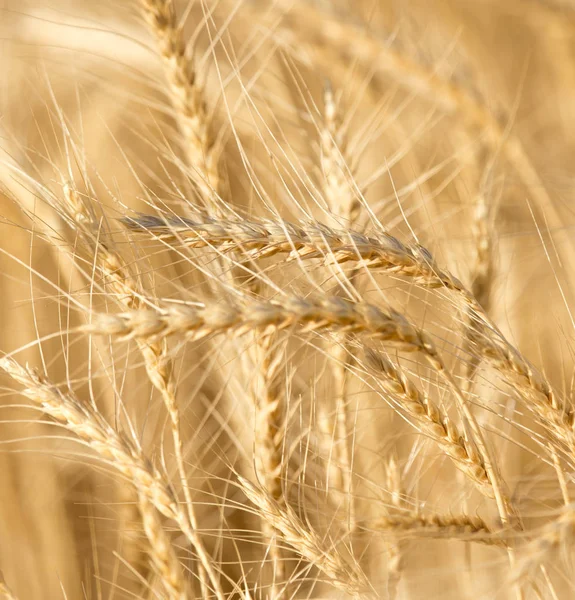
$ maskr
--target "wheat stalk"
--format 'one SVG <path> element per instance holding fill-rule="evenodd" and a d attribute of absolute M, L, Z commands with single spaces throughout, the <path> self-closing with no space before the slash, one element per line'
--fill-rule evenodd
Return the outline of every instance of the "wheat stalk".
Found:
<path fill-rule="evenodd" d="M 333 221 L 342 220 L 352 226 L 359 217 L 361 207 L 353 181 L 354 166 L 347 148 L 346 133 L 340 123 L 340 113 L 329 80 L 324 89 L 324 102 L 323 121 L 320 126 L 320 142 L 321 150 L 320 161 L 322 172 L 322 191 Z M 335 409 L 336 440 L 335 444 L 336 468 L 330 462 L 331 486 L 339 487 L 347 496 L 348 523 L 350 532 L 355 529 L 356 511 L 352 478 L 352 454 L 350 446 L 351 434 L 351 417 L 349 407 L 349 366 L 352 355 L 346 335 L 342 335 L 335 343 L 331 343 L 328 348 L 328 355 L 337 397 Z M 328 407 L 320 404 L 320 424 L 324 424 L 328 437 L 335 430 Z M 342 277 L 347 282 L 353 283 L 357 277 L 358 270 L 357 266 L 350 271 L 343 272 Z"/>

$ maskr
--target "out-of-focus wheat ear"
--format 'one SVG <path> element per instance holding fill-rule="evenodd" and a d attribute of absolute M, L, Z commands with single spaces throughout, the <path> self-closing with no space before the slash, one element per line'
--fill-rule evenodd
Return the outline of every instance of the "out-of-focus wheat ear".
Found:
<path fill-rule="evenodd" d="M 180 433 L 180 421 L 179 410 L 176 398 L 176 385 L 173 373 L 173 363 L 166 340 L 150 341 L 137 339 L 136 342 L 144 360 L 146 371 L 151 383 L 160 393 L 169 416 L 174 447 L 174 453 L 191 527 L 197 530 L 197 522 L 188 483 L 183 454 L 183 444 Z M 96 264 L 102 272 L 121 305 L 128 309 L 137 310 L 142 304 L 142 297 L 138 280 L 133 274 L 121 255 L 103 242 L 100 234 L 96 239 L 94 230 L 97 224 L 93 222 L 93 217 L 71 183 L 64 187 L 66 197 L 70 206 L 80 233 L 84 232 L 87 241 L 91 242 L 96 255 Z M 199 573 L 204 599 L 209 595 L 206 577 L 202 565 L 199 565 Z"/>
<path fill-rule="evenodd" d="M 143 581 L 148 581 L 150 577 L 150 566 L 148 558 L 149 550 L 149 538 L 142 536 L 142 522 L 141 513 L 139 508 L 138 495 L 133 485 L 118 479 L 117 486 L 117 501 L 118 537 L 120 544 L 119 552 L 123 560 L 135 571 L 140 575 Z"/>
<path fill-rule="evenodd" d="M 351 226 L 356 222 L 361 206 L 353 179 L 355 167 L 351 157 L 347 153 L 346 133 L 341 124 L 339 104 L 335 99 L 331 83 L 327 79 L 324 89 L 324 105 L 323 120 L 320 126 L 320 161 L 322 173 L 322 190 L 326 203 L 334 218 L 334 226 L 341 226 L 342 220 Z"/>
<path fill-rule="evenodd" d="M 347 560 L 329 539 L 323 539 L 310 525 L 302 520 L 289 505 L 278 503 L 268 494 L 243 478 L 238 477 L 239 483 L 242 490 L 254 506 L 257 513 L 270 522 L 273 527 L 281 536 L 281 540 L 308 561 L 328 578 L 328 582 L 335 587 L 355 597 L 359 596 L 370 595 L 371 587 L 367 578 L 357 563 Z"/>
<path fill-rule="evenodd" d="M 364 350 L 365 364 L 371 374 L 380 381 L 382 387 L 410 417 L 418 428 L 436 442 L 439 446 L 452 460 L 455 466 L 463 472 L 476 486 L 480 492 L 488 497 L 493 498 L 495 494 L 487 472 L 484 460 L 473 443 L 466 438 L 448 416 L 438 407 L 407 378 L 404 373 L 392 364 L 390 360 L 378 352 L 366 347 Z"/>
<path fill-rule="evenodd" d="M 254 361 L 253 367 L 255 371 L 252 388 L 252 396 L 255 406 L 256 421 L 255 426 L 255 463 L 257 479 L 274 500 L 280 504 L 285 504 L 282 476 L 284 469 L 283 460 L 285 441 L 285 400 L 280 374 L 285 358 L 277 345 L 281 344 L 276 335 L 259 334 L 255 333 L 254 345 L 250 348 Z M 269 542 L 269 551 L 272 562 L 272 578 L 270 597 L 274 599 L 280 597 L 280 589 L 284 589 L 286 574 L 283 553 L 277 539 L 277 533 L 268 521 L 263 519 L 263 532 Z"/>
<path fill-rule="evenodd" d="M 398 594 L 398 590 L 404 568 L 403 554 L 405 550 L 404 545 L 401 540 L 392 538 L 387 546 L 388 554 L 389 555 L 387 573 L 387 587 L 390 600 L 395 600 Z M 388 512 L 392 509 L 394 514 L 404 508 L 403 497 L 404 493 L 399 466 L 395 456 L 391 456 L 388 461 L 386 467 L 386 487 L 391 499 L 391 506 Z"/>
<path fill-rule="evenodd" d="M 527 577 L 532 577 L 536 569 L 540 567 L 542 563 L 552 558 L 554 552 L 558 551 L 563 545 L 566 551 L 572 550 L 575 536 L 575 505 L 571 504 L 563 507 L 561 515 L 544 526 L 540 534 L 527 543 L 522 549 L 516 568 L 512 573 L 511 580 L 515 582 L 523 580 Z"/>
<path fill-rule="evenodd" d="M 486 314 L 489 314 L 490 302 L 494 273 L 493 231 L 494 219 L 484 193 L 480 190 L 477 195 L 472 222 L 472 233 L 474 241 L 475 255 L 470 278 L 471 283 L 470 290 L 471 294 Z M 479 365 L 480 358 L 470 347 L 470 340 L 477 338 L 479 324 L 474 316 L 473 307 L 467 319 L 467 326 L 470 331 L 466 338 L 465 349 L 471 351 L 465 365 L 466 369 L 464 377 L 466 388 L 470 389 Z"/>
<path fill-rule="evenodd" d="M 187 600 L 190 596 L 187 583 L 184 578 L 182 567 L 173 547 L 172 543 L 163 527 L 160 515 L 146 495 L 140 492 L 138 496 L 138 504 L 145 533 L 150 543 L 148 547 L 149 558 L 165 592 L 166 596 L 169 600 Z"/>
<path fill-rule="evenodd" d="M 575 117 L 575 69 L 572 42 L 575 29 L 575 6 L 559 2 L 555 4 L 546 0 L 522 0 L 511 7 L 517 9 L 518 17 L 526 20 L 543 47 L 543 51 L 547 56 L 547 64 L 550 72 L 554 75 L 554 82 L 558 89 L 554 93 L 559 109 L 565 135 L 573 140 L 574 134 L 570 125 Z"/>
<path fill-rule="evenodd" d="M 0 570 L 0 600 L 17 600 L 17 597 L 13 593 L 5 581 L 4 576 Z"/>
<path fill-rule="evenodd" d="M 313 7 L 302 0 L 295 2 L 279 2 L 287 6 L 282 22 L 276 33 L 280 39 L 282 28 L 290 33 L 297 32 L 297 41 L 302 46 L 316 48 L 320 55 L 327 46 L 363 66 L 367 72 L 374 73 L 373 81 L 378 81 L 378 73 L 384 73 L 391 76 L 399 83 L 423 95 L 447 113 L 460 117 L 463 126 L 480 131 L 492 152 L 501 152 L 525 186 L 526 192 L 533 200 L 542 226 L 551 231 L 561 231 L 564 221 L 546 189 L 520 139 L 508 130 L 510 118 L 496 117 L 488 107 L 472 92 L 454 82 L 443 79 L 439 74 L 413 61 L 396 51 L 387 43 L 370 35 L 368 28 L 360 28 L 345 20 L 335 18 L 327 12 Z M 570 265 L 574 246 L 570 243 L 560 245 L 557 250 L 564 265 Z"/>
<path fill-rule="evenodd" d="M 197 188 L 202 203 L 206 209 L 213 211 L 220 186 L 220 177 L 218 165 L 219 152 L 213 132 L 205 96 L 203 74 L 198 72 L 193 56 L 188 52 L 187 45 L 183 37 L 182 25 L 178 21 L 173 0 L 140 0 L 142 10 L 150 31 L 155 38 L 160 53 L 163 60 L 166 77 L 168 81 L 171 99 L 174 106 L 177 120 L 182 136 L 183 149 L 186 153 L 192 179 Z"/>
<path fill-rule="evenodd" d="M 121 474 L 133 483 L 138 493 L 144 495 L 149 501 L 164 517 L 174 520 L 193 548 L 206 572 L 212 591 L 219 600 L 224 600 L 224 594 L 211 557 L 207 553 L 196 528 L 191 525 L 188 513 L 182 509 L 165 477 L 151 463 L 131 440 L 115 431 L 98 411 L 90 404 L 82 403 L 70 393 L 63 392 L 43 375 L 30 367 L 20 365 L 15 359 L 5 357 L 0 360 L 0 368 L 25 388 L 20 393 L 41 407 L 45 413 L 64 426 L 104 459 Z"/>
<path fill-rule="evenodd" d="M 346 133 L 341 124 L 341 102 L 336 101 L 330 81 L 326 80 L 324 91 L 324 111 L 320 131 L 322 187 L 324 197 L 335 225 L 341 227 L 342 221 L 351 228 L 357 220 L 361 208 L 353 178 L 355 167 L 347 151 Z M 352 416 L 349 409 L 349 365 L 352 355 L 346 336 L 342 335 L 329 345 L 327 352 L 336 396 L 335 409 L 327 403 L 320 403 L 318 410 L 321 414 L 319 422 L 326 425 L 328 438 L 334 442 L 333 454 L 336 462 L 330 461 L 328 468 L 328 484 L 347 495 L 347 519 L 350 532 L 354 532 L 356 519 L 355 499 L 353 491 L 352 460 L 350 444 L 352 439 L 350 423 Z M 341 276 L 352 285 L 358 274 L 358 268 L 342 269 Z M 341 293 L 341 288 L 337 288 L 337 292 Z M 335 419 L 335 428 L 333 422 L 332 415 Z"/>

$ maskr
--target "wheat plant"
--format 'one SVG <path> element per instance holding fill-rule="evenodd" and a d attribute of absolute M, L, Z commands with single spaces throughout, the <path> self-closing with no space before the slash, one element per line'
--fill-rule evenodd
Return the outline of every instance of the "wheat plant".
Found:
<path fill-rule="evenodd" d="M 0 98 L 0 386 L 0 598 L 269 600 L 326 599 L 566 599 L 575 596 L 573 553 L 575 534 L 575 319 L 575 198 L 572 160 L 575 135 L 575 3 L 556 0 L 59 0 L 4 1 L 0 6 L 2 84 Z"/>

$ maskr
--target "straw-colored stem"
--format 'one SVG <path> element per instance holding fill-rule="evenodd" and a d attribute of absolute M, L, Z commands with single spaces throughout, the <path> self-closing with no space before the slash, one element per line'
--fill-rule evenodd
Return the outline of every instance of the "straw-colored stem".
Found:
<path fill-rule="evenodd" d="M 342 221 L 351 226 L 355 223 L 359 215 L 361 206 L 353 179 L 354 165 L 347 151 L 346 133 L 340 122 L 341 102 L 336 102 L 331 85 L 328 81 L 324 90 L 324 109 L 320 132 L 322 183 L 322 192 L 335 225 L 341 225 Z M 349 383 L 349 366 L 351 353 L 346 335 L 342 335 L 334 344 L 333 340 L 328 349 L 329 362 L 332 373 L 336 398 L 335 412 L 331 411 L 329 405 L 320 404 L 318 410 L 325 413 L 320 419 L 320 423 L 328 423 L 327 429 L 330 436 L 335 429 L 335 442 L 334 452 L 337 464 L 330 463 L 328 475 L 334 475 L 336 470 L 338 476 L 330 485 L 337 484 L 346 496 L 348 516 L 347 517 L 350 533 L 355 529 L 356 513 L 352 474 L 351 429 L 348 391 Z M 346 281 L 353 282 L 357 274 L 357 266 L 342 274 Z M 335 428 L 330 418 L 333 413 L 335 420 Z M 341 287 L 336 290 L 341 294 Z"/>

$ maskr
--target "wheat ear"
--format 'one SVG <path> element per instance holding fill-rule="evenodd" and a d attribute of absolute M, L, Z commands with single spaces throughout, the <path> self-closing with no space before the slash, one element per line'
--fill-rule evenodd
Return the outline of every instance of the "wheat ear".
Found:
<path fill-rule="evenodd" d="M 254 359 L 255 377 L 252 393 L 256 411 L 255 434 L 255 465 L 257 478 L 273 499 L 280 504 L 285 504 L 282 482 L 283 458 L 285 440 L 284 405 L 279 375 L 283 362 L 283 354 L 274 346 L 278 341 L 274 334 L 255 334 L 255 343 L 250 349 Z M 277 541 L 277 533 L 269 521 L 264 519 L 262 523 L 264 536 L 270 540 L 269 550 L 273 569 L 270 594 L 272 599 L 278 598 L 285 579 L 285 566 L 281 548 Z"/>
<path fill-rule="evenodd" d="M 179 245 L 194 248 L 213 247 L 221 252 L 240 251 L 251 259 L 266 258 L 280 254 L 288 254 L 288 260 L 294 261 L 320 259 L 327 264 L 342 264 L 352 261 L 359 262 L 357 266 L 372 269 L 381 269 L 388 273 L 408 277 L 420 285 L 431 288 L 443 288 L 463 292 L 464 286 L 457 278 L 438 267 L 429 251 L 419 244 L 406 244 L 390 234 L 383 232 L 367 236 L 351 229 L 337 229 L 320 223 L 296 224 L 281 220 L 255 220 L 245 219 L 234 221 L 215 219 L 198 214 L 198 218 L 192 220 L 180 217 L 162 218 L 151 215 L 123 218 L 122 222 L 134 233 L 146 235 L 170 245 Z"/>
<path fill-rule="evenodd" d="M 426 333 L 412 325 L 403 315 L 391 309 L 386 311 L 366 302 L 351 302 L 339 297 L 302 298 L 295 296 L 286 296 L 275 300 L 255 300 L 247 297 L 241 303 L 199 304 L 168 304 L 162 308 L 136 310 L 117 314 L 93 313 L 91 322 L 81 326 L 81 330 L 90 333 L 116 336 L 125 339 L 158 339 L 177 334 L 195 340 L 214 334 L 229 332 L 239 336 L 255 329 L 269 331 L 296 328 L 302 333 L 325 331 L 364 334 L 372 338 L 388 342 L 401 349 L 408 351 L 420 351 L 436 356 L 435 348 Z"/>
<path fill-rule="evenodd" d="M 288 505 L 278 503 L 268 494 L 243 478 L 238 477 L 239 483 L 242 490 L 255 507 L 258 513 L 269 522 L 280 535 L 282 540 L 328 577 L 330 583 L 335 587 L 354 596 L 364 595 L 370 591 L 370 585 L 366 577 L 357 565 L 352 565 L 348 563 L 332 544 L 328 544 L 308 523 L 304 523 Z"/>
<path fill-rule="evenodd" d="M 143 526 L 146 536 L 150 542 L 148 551 L 150 559 L 159 577 L 167 596 L 171 600 L 187 600 L 189 596 L 181 565 L 172 545 L 171 541 L 166 533 L 159 515 L 158 511 L 146 495 L 140 491 L 138 495 L 138 504 Z"/>
<path fill-rule="evenodd" d="M 188 56 L 181 28 L 178 24 L 173 0 L 140 0 L 144 16 L 150 31 L 155 39 L 164 64 L 166 76 L 169 84 L 178 124 L 182 134 L 184 147 L 194 183 L 197 187 L 203 204 L 207 207 L 211 207 L 218 192 L 220 184 L 216 146 L 210 124 L 203 86 L 193 58 Z"/>
<path fill-rule="evenodd" d="M 136 445 L 124 436 L 119 435 L 91 405 L 79 402 L 72 394 L 63 392 L 39 372 L 27 366 L 23 366 L 13 359 L 7 357 L 0 359 L 0 368 L 25 388 L 20 393 L 40 406 L 45 413 L 63 425 L 132 482 L 139 494 L 143 495 L 164 517 L 174 520 L 195 551 L 208 576 L 214 592 L 219 600 L 224 600 L 224 595 L 210 557 L 206 552 L 195 528 L 190 525 L 188 514 L 182 510 L 169 485 L 161 474 L 150 462 Z"/>
<path fill-rule="evenodd" d="M 403 515 L 396 515 L 382 518 L 366 526 L 367 530 L 405 535 L 407 537 L 441 539 L 471 541 L 508 549 L 508 544 L 500 535 L 496 535 L 481 518 L 467 515 L 460 515 L 456 516 L 435 514 L 426 516 L 415 513 Z"/>
<path fill-rule="evenodd" d="M 475 242 L 475 258 L 472 272 L 470 293 L 486 315 L 489 311 L 489 305 L 494 272 L 493 251 L 493 236 L 490 226 L 491 222 L 489 209 L 484 193 L 479 193 L 474 210 L 474 217 L 472 223 L 472 231 Z M 479 363 L 479 357 L 470 351 L 470 356 L 467 366 L 465 378 L 469 386 L 473 380 Z M 471 339 L 476 339 L 479 334 L 477 321 L 474 317 L 472 308 L 468 319 Z M 467 347 L 470 340 L 466 339 Z"/>
<path fill-rule="evenodd" d="M 183 444 L 180 432 L 180 419 L 176 396 L 176 386 L 173 374 L 173 363 L 165 340 L 152 341 L 137 339 L 137 345 L 143 357 L 147 374 L 152 384 L 160 393 L 170 419 L 174 451 L 180 480 L 188 512 L 191 527 L 197 530 L 197 521 L 187 480 L 183 454 Z M 104 244 L 100 238 L 95 238 L 92 231 L 95 227 L 95 223 L 91 222 L 91 214 L 75 188 L 69 183 L 64 188 L 66 198 L 79 231 L 93 245 L 97 259 L 96 263 L 108 282 L 109 286 L 123 306 L 129 309 L 136 310 L 142 306 L 142 296 L 137 279 L 133 277 L 122 256 Z M 204 598 L 208 596 L 206 577 L 201 564 L 199 571 Z"/>
<path fill-rule="evenodd" d="M 485 495 L 493 499 L 494 492 L 486 470 L 484 461 L 474 444 L 465 438 L 448 416 L 444 413 L 406 377 L 404 373 L 396 367 L 380 353 L 365 347 L 365 364 L 369 371 L 378 379 L 385 390 L 414 421 L 421 430 L 438 444 L 443 451 L 451 458 L 455 466 L 463 472 L 477 487 Z"/>

